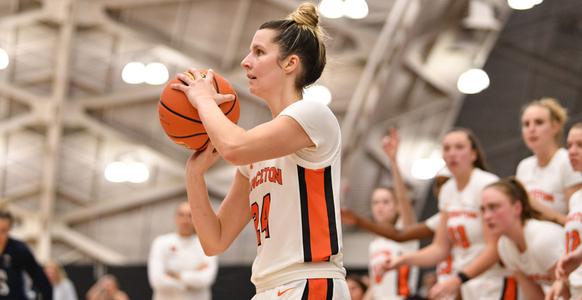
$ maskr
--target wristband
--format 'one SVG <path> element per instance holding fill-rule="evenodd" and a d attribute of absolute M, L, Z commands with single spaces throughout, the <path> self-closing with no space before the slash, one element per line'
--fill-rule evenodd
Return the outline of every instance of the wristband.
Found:
<path fill-rule="evenodd" d="M 457 273 L 457 277 L 460 279 L 461 283 L 462 284 L 470 280 L 471 278 L 465 273 L 461 271 Z"/>

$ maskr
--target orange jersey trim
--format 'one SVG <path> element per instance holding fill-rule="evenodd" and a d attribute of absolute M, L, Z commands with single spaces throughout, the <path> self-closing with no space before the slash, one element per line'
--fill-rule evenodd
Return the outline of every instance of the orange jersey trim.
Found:
<path fill-rule="evenodd" d="M 304 261 L 309 262 L 329 261 L 331 256 L 337 254 L 339 250 L 338 243 L 338 236 L 336 227 L 335 208 L 333 193 L 333 187 L 331 177 L 331 166 L 324 169 L 311 170 L 298 166 L 298 174 L 301 204 L 302 228 L 303 239 Z"/>
<path fill-rule="evenodd" d="M 318 278 L 320 279 L 307 279 L 306 285 L 301 300 L 332 300 L 333 296 L 333 279 Z"/>
<path fill-rule="evenodd" d="M 504 277 L 504 282 L 502 291 L 502 300 L 517 300 L 518 298 L 518 286 L 517 282 L 514 278 L 510 277 L 506 277 L 505 279 Z"/>

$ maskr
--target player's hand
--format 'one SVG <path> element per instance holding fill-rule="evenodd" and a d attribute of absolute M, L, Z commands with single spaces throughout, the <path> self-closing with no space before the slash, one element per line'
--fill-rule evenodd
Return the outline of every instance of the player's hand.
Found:
<path fill-rule="evenodd" d="M 204 76 L 199 70 L 190 68 L 187 72 L 178 74 L 177 78 L 182 82 L 171 85 L 172 88 L 184 92 L 192 105 L 196 108 L 201 101 L 215 101 L 219 105 L 226 102 L 235 100 L 235 96 L 231 94 L 218 94 L 214 85 L 214 73 L 210 68 Z"/>
<path fill-rule="evenodd" d="M 341 211 L 341 219 L 342 223 L 349 225 L 357 225 L 358 220 L 358 216 L 351 210 L 347 208 L 341 208 L 340 213 Z"/>
<path fill-rule="evenodd" d="M 205 262 L 204 262 L 200 264 L 196 267 L 196 270 L 201 271 L 208 268 L 208 264 Z"/>
<path fill-rule="evenodd" d="M 379 276 L 382 277 L 387 272 L 395 269 L 402 265 L 404 262 L 403 260 L 404 256 L 400 256 L 388 255 L 384 260 L 384 261 L 380 263 L 373 266 L 373 274 L 375 274 L 375 276 Z"/>
<path fill-rule="evenodd" d="M 397 131 L 396 128 L 391 128 L 390 131 L 389 135 L 385 136 L 382 141 L 382 147 L 384 151 L 388 157 L 392 162 L 396 161 L 396 157 L 399 145 L 399 136 Z"/>
<path fill-rule="evenodd" d="M 177 280 L 180 280 L 180 274 L 177 272 L 170 271 L 166 271 L 166 275 Z"/>
<path fill-rule="evenodd" d="M 461 285 L 461 281 L 457 276 L 453 276 L 453 277 L 446 280 L 442 282 L 436 284 L 430 289 L 429 294 L 429 299 L 454 299 L 459 292 Z"/>
<path fill-rule="evenodd" d="M 546 294 L 544 299 L 547 300 L 570 299 L 570 295 L 568 285 L 567 285 L 565 280 L 561 280 L 559 279 L 555 281 L 554 282 L 551 287 Z"/>
<path fill-rule="evenodd" d="M 201 151 L 194 152 L 189 158 L 186 164 L 186 171 L 187 175 L 201 175 L 205 173 L 218 159 L 220 155 L 215 149 L 212 143 L 210 142 L 205 150 Z"/>
<path fill-rule="evenodd" d="M 579 254 L 579 251 L 573 251 L 569 253 L 562 256 L 559 260 L 556 265 L 555 271 L 555 275 L 557 279 L 567 279 L 569 274 L 572 272 L 580 265 L 582 258 Z"/>

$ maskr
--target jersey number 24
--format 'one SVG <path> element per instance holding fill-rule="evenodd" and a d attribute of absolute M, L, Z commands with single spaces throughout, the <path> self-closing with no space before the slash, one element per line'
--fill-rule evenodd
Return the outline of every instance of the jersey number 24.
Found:
<path fill-rule="evenodd" d="M 251 214 L 254 221 L 254 225 L 256 230 L 257 243 L 259 247 L 261 244 L 261 232 L 265 232 L 265 239 L 270 238 L 269 227 L 269 216 L 271 197 L 270 192 L 263 197 L 262 206 L 259 215 L 259 205 L 255 201 L 251 206 Z"/>

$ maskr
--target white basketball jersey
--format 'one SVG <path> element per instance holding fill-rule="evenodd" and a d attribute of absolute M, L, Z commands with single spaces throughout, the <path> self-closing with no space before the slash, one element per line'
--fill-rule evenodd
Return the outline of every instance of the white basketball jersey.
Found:
<path fill-rule="evenodd" d="M 475 168 L 472 173 L 469 181 L 465 188 L 461 191 L 457 190 L 456 180 L 448 180 L 443 186 L 439 196 L 439 210 L 447 212 L 448 216 L 447 228 L 450 242 L 452 246 L 453 266 L 453 270 L 461 270 L 476 258 L 485 247 L 485 241 L 483 236 L 481 215 L 480 210 L 481 192 L 485 186 L 497 181 L 498 177 L 491 173 Z"/>
<path fill-rule="evenodd" d="M 345 278 L 345 271 L 342 261 L 342 238 L 340 214 L 340 187 L 341 139 L 339 125 L 336 118 L 328 107 L 313 101 L 300 100 L 286 108 L 278 117 L 291 117 L 301 125 L 315 145 L 287 156 L 255 163 L 240 168 L 241 173 L 249 179 L 251 191 L 249 200 L 257 239 L 257 256 L 253 264 L 251 280 L 255 285 L 258 293 L 294 280 L 310 278 Z"/>
<path fill-rule="evenodd" d="M 505 236 L 500 237 L 498 241 L 498 251 L 501 259 L 508 270 L 513 271 L 518 270 L 525 274 L 529 279 L 537 283 L 545 289 L 549 288 L 553 281 L 553 274 L 550 273 L 550 269 L 555 265 L 564 252 L 565 241 L 564 236 L 564 229 L 555 223 L 531 219 L 525 222 L 524 233 L 527 247 L 524 252 L 520 252 L 516 245 L 512 240 Z"/>
<path fill-rule="evenodd" d="M 531 156 L 522 160 L 517 167 L 516 176 L 525 186 L 532 197 L 538 200 L 545 205 L 562 214 L 568 214 L 568 202 L 563 193 L 566 188 L 577 184 L 582 183 L 582 175 L 572 169 L 568 157 L 567 149 L 560 148 L 554 155 L 548 165 L 542 168 L 538 164 L 536 156 Z"/>
<path fill-rule="evenodd" d="M 572 195 L 569 201 L 569 212 L 565 226 L 566 236 L 565 234 L 566 242 L 566 252 L 568 253 L 573 251 L 580 246 L 582 230 L 582 190 L 579 190 Z M 582 289 L 582 267 L 579 267 L 571 273 L 569 277 L 570 286 L 572 290 L 576 295 L 574 296 L 580 296 L 580 292 Z M 572 299 L 578 299 L 577 297 Z"/>
<path fill-rule="evenodd" d="M 448 216 L 447 228 L 451 249 L 453 268 L 454 272 L 462 270 L 473 262 L 485 248 L 486 244 L 484 240 L 480 207 L 482 190 L 488 185 L 498 180 L 497 175 L 475 168 L 472 172 L 468 183 L 462 191 L 458 190 L 455 180 L 449 180 L 443 186 L 439 198 L 439 208 L 441 212 L 446 211 Z M 461 286 L 461 292 L 463 299 L 475 299 L 477 294 L 479 299 L 499 299 L 508 292 L 505 286 L 509 273 L 497 263 L 487 271 Z"/>
<path fill-rule="evenodd" d="M 370 244 L 369 248 L 370 264 L 369 268 L 370 272 L 370 281 L 374 300 L 388 300 L 393 299 L 395 300 L 404 299 L 415 294 L 418 277 L 418 267 L 402 266 L 395 270 L 388 271 L 382 277 L 374 273 L 374 267 L 385 262 L 385 259 L 392 256 L 399 256 L 405 253 L 413 252 L 419 249 L 419 241 L 413 241 L 402 243 L 396 242 L 392 240 L 381 237 L 377 237 Z"/>

